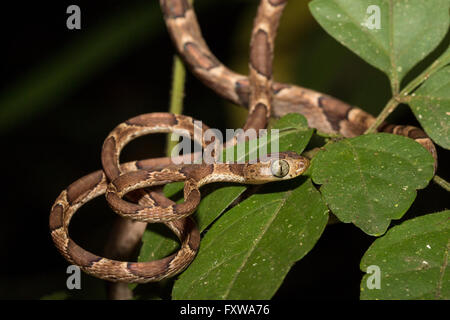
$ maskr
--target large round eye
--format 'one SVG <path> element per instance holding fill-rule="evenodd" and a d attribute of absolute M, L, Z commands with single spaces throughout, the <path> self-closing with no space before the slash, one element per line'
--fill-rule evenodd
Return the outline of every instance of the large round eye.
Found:
<path fill-rule="evenodd" d="M 272 162 L 271 167 L 271 171 L 274 176 L 280 178 L 285 177 L 289 172 L 289 163 L 285 160 L 276 160 Z"/>

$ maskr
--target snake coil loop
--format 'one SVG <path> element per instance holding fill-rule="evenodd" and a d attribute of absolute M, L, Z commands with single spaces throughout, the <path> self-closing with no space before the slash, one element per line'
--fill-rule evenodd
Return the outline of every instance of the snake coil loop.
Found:
<path fill-rule="evenodd" d="M 149 159 L 119 164 L 120 151 L 130 141 L 142 135 L 159 132 L 172 132 L 196 139 L 194 134 L 195 124 L 193 118 L 165 113 L 151 113 L 132 118 L 116 127 L 105 140 L 102 151 L 103 171 L 97 171 L 79 179 L 61 192 L 51 209 L 49 224 L 52 237 L 57 249 L 71 263 L 80 266 L 83 271 L 96 277 L 111 281 L 143 283 L 160 280 L 176 275 L 186 268 L 196 255 L 200 244 L 199 230 L 189 215 L 194 211 L 201 198 L 199 188 L 205 184 L 220 181 L 229 181 L 249 184 L 262 183 L 293 178 L 303 173 L 309 165 L 309 160 L 290 152 L 280 154 L 277 160 L 259 161 L 255 164 L 174 165 L 170 158 Z M 278 117 L 291 112 L 301 113 L 307 118 L 309 126 L 329 134 L 338 133 L 345 137 L 353 137 L 361 134 L 375 121 L 371 115 L 334 98 L 308 89 L 272 81 L 272 61 L 274 53 L 274 41 L 280 17 L 287 0 L 261 0 L 255 20 L 250 43 L 249 78 L 235 73 L 222 64 L 212 53 L 203 38 L 193 9 L 188 0 L 160 0 L 161 7 L 168 30 L 180 55 L 196 77 L 222 97 L 242 106 L 248 106 L 250 114 L 243 129 L 264 129 L 271 115 Z M 159 260 L 144 262 L 129 262 L 110 259 L 93 254 L 77 245 L 69 236 L 69 225 L 72 217 L 81 206 L 94 198 L 105 194 L 110 206 L 121 216 L 143 222 L 161 222 L 168 226 L 181 241 L 181 248 L 172 255 Z M 437 159 L 435 146 L 422 130 L 409 126 L 399 126 L 383 124 L 378 130 L 407 136 L 422 144 Z M 173 181 L 185 181 L 185 203 L 177 204 L 166 198 L 158 188 L 148 192 L 141 188 L 161 185 Z M 131 234 L 130 225 L 126 225 L 118 235 Z M 202 140 L 197 142 L 205 148 L 208 144 Z M 135 238 L 139 240 L 144 224 Z M 197 155 L 190 155 L 184 159 L 192 160 Z M 119 238 L 110 247 L 117 247 Z"/>

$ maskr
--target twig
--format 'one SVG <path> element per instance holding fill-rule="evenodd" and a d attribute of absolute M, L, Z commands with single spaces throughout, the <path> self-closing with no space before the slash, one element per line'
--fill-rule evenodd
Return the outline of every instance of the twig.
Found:
<path fill-rule="evenodd" d="M 175 55 L 173 63 L 173 73 L 171 94 L 169 112 L 176 114 L 181 114 L 183 111 L 183 101 L 184 95 L 185 79 L 186 71 L 184 65 L 179 56 Z M 170 133 L 167 137 L 166 150 L 166 155 L 170 157 L 172 149 L 176 146 L 178 142 L 171 140 L 171 136 Z"/>
<path fill-rule="evenodd" d="M 403 89 L 401 95 L 406 96 L 410 94 L 419 86 L 425 81 L 434 73 L 440 69 L 447 61 L 447 59 L 443 59 L 442 56 L 436 60 L 425 70 L 418 76 L 413 80 Z"/>
<path fill-rule="evenodd" d="M 405 103 L 409 102 L 411 97 L 410 94 L 425 81 L 434 73 L 440 69 L 447 61 L 441 57 L 435 61 L 425 70 L 418 76 L 413 80 L 397 95 L 391 98 L 382 111 L 378 116 L 373 124 L 366 130 L 365 134 L 370 133 L 376 132 L 376 130 L 396 108 L 400 103 Z"/>
<path fill-rule="evenodd" d="M 442 178 L 436 175 L 433 177 L 433 181 L 447 191 L 450 192 L 450 183 L 445 180 Z"/>
<path fill-rule="evenodd" d="M 383 123 L 386 119 L 395 109 L 399 104 L 399 101 L 393 97 L 386 105 L 382 111 L 378 116 L 375 121 L 365 132 L 365 134 L 372 133 L 376 132 L 378 127 Z"/>

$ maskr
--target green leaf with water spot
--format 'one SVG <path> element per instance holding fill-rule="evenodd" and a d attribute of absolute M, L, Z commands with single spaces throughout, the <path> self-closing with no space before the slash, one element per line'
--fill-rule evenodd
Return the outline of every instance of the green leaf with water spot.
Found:
<path fill-rule="evenodd" d="M 395 94 L 399 91 L 401 81 L 408 72 L 438 46 L 445 36 L 449 27 L 449 14 L 450 2 L 446 0 L 425 1 L 421 0 L 314 0 L 309 3 L 311 12 L 320 25 L 334 38 L 370 64 L 386 73 L 390 79 L 392 88 Z M 379 29 L 376 24 L 377 14 L 377 8 L 379 8 Z"/>
<path fill-rule="evenodd" d="M 312 177 L 314 182 L 321 185 L 320 190 L 331 211 L 343 222 L 347 223 L 351 222 L 370 235 L 381 235 L 386 231 L 392 219 L 400 219 L 411 205 L 416 197 L 416 189 L 422 189 L 428 184 L 434 173 L 433 165 L 434 160 L 428 151 L 415 141 L 406 137 L 383 133 L 378 133 L 344 140 L 326 145 L 316 156 L 312 162 Z"/>
<path fill-rule="evenodd" d="M 446 149 L 450 149 L 450 64 L 434 74 L 418 89 L 412 95 L 409 104 L 417 119 L 426 132 L 431 138 L 435 142 Z"/>
<path fill-rule="evenodd" d="M 368 273 L 362 278 L 360 299 L 396 299 L 428 299 L 432 300 L 439 299 L 450 300 L 450 275 L 447 269 L 448 263 L 448 252 L 450 248 L 450 210 L 441 212 L 430 214 L 412 219 L 392 228 L 382 237 L 376 240 L 367 251 L 361 261 L 360 267 L 363 272 L 367 271 L 370 266 L 377 266 L 379 270 L 379 288 L 373 287 L 376 283 L 375 273 Z"/>
<path fill-rule="evenodd" d="M 206 234 L 202 240 L 199 253 L 194 261 L 175 283 L 172 295 L 174 299 L 270 299 L 279 287 L 292 265 L 311 250 L 323 231 L 328 219 L 328 210 L 319 193 L 312 184 L 310 179 L 302 178 L 267 185 L 261 190 L 230 210 L 217 221 Z"/>

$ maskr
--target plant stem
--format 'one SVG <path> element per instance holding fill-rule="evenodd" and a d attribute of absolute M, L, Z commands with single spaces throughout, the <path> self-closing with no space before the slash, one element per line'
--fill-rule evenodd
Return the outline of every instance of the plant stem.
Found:
<path fill-rule="evenodd" d="M 178 55 L 175 55 L 173 65 L 173 74 L 171 95 L 170 102 L 170 112 L 176 114 L 181 114 L 183 110 L 183 101 L 184 93 L 185 77 L 186 73 L 184 65 Z"/>
<path fill-rule="evenodd" d="M 310 150 L 304 152 L 301 154 L 309 159 L 311 159 L 322 149 L 317 147 L 315 148 L 314 148 Z"/>
<path fill-rule="evenodd" d="M 183 101 L 184 95 L 185 79 L 186 71 L 183 63 L 178 55 L 175 55 L 173 60 L 172 83 L 172 87 L 171 91 L 169 112 L 176 114 L 181 114 L 183 110 Z M 171 134 L 167 135 L 166 151 L 166 155 L 170 157 L 172 149 L 176 146 L 178 142 L 171 140 Z"/>
<path fill-rule="evenodd" d="M 394 96 L 386 105 L 382 111 L 378 116 L 375 121 L 365 132 L 365 134 L 371 133 L 375 133 L 377 129 L 385 120 L 395 109 L 399 104 L 399 102 Z"/>
<path fill-rule="evenodd" d="M 445 180 L 442 178 L 436 175 L 433 177 L 433 181 L 437 184 L 443 188 L 447 191 L 450 192 L 450 183 Z"/>
<path fill-rule="evenodd" d="M 449 59 L 445 57 L 446 53 L 445 51 L 444 54 L 436 60 L 425 70 L 418 76 L 413 80 L 402 90 L 402 94 L 405 96 L 410 94 L 413 91 L 426 80 L 434 73 L 437 71 L 447 63 Z"/>
<path fill-rule="evenodd" d="M 386 105 L 385 107 L 376 119 L 376 121 L 366 130 L 365 134 L 370 133 L 374 133 L 377 129 L 395 109 L 399 104 L 403 102 L 408 103 L 411 97 L 410 94 L 419 86 L 425 81 L 435 72 L 439 70 L 449 60 L 444 57 L 445 53 L 441 57 L 436 60 L 425 70 L 418 76 L 413 80 L 398 94 L 393 96 Z"/>

